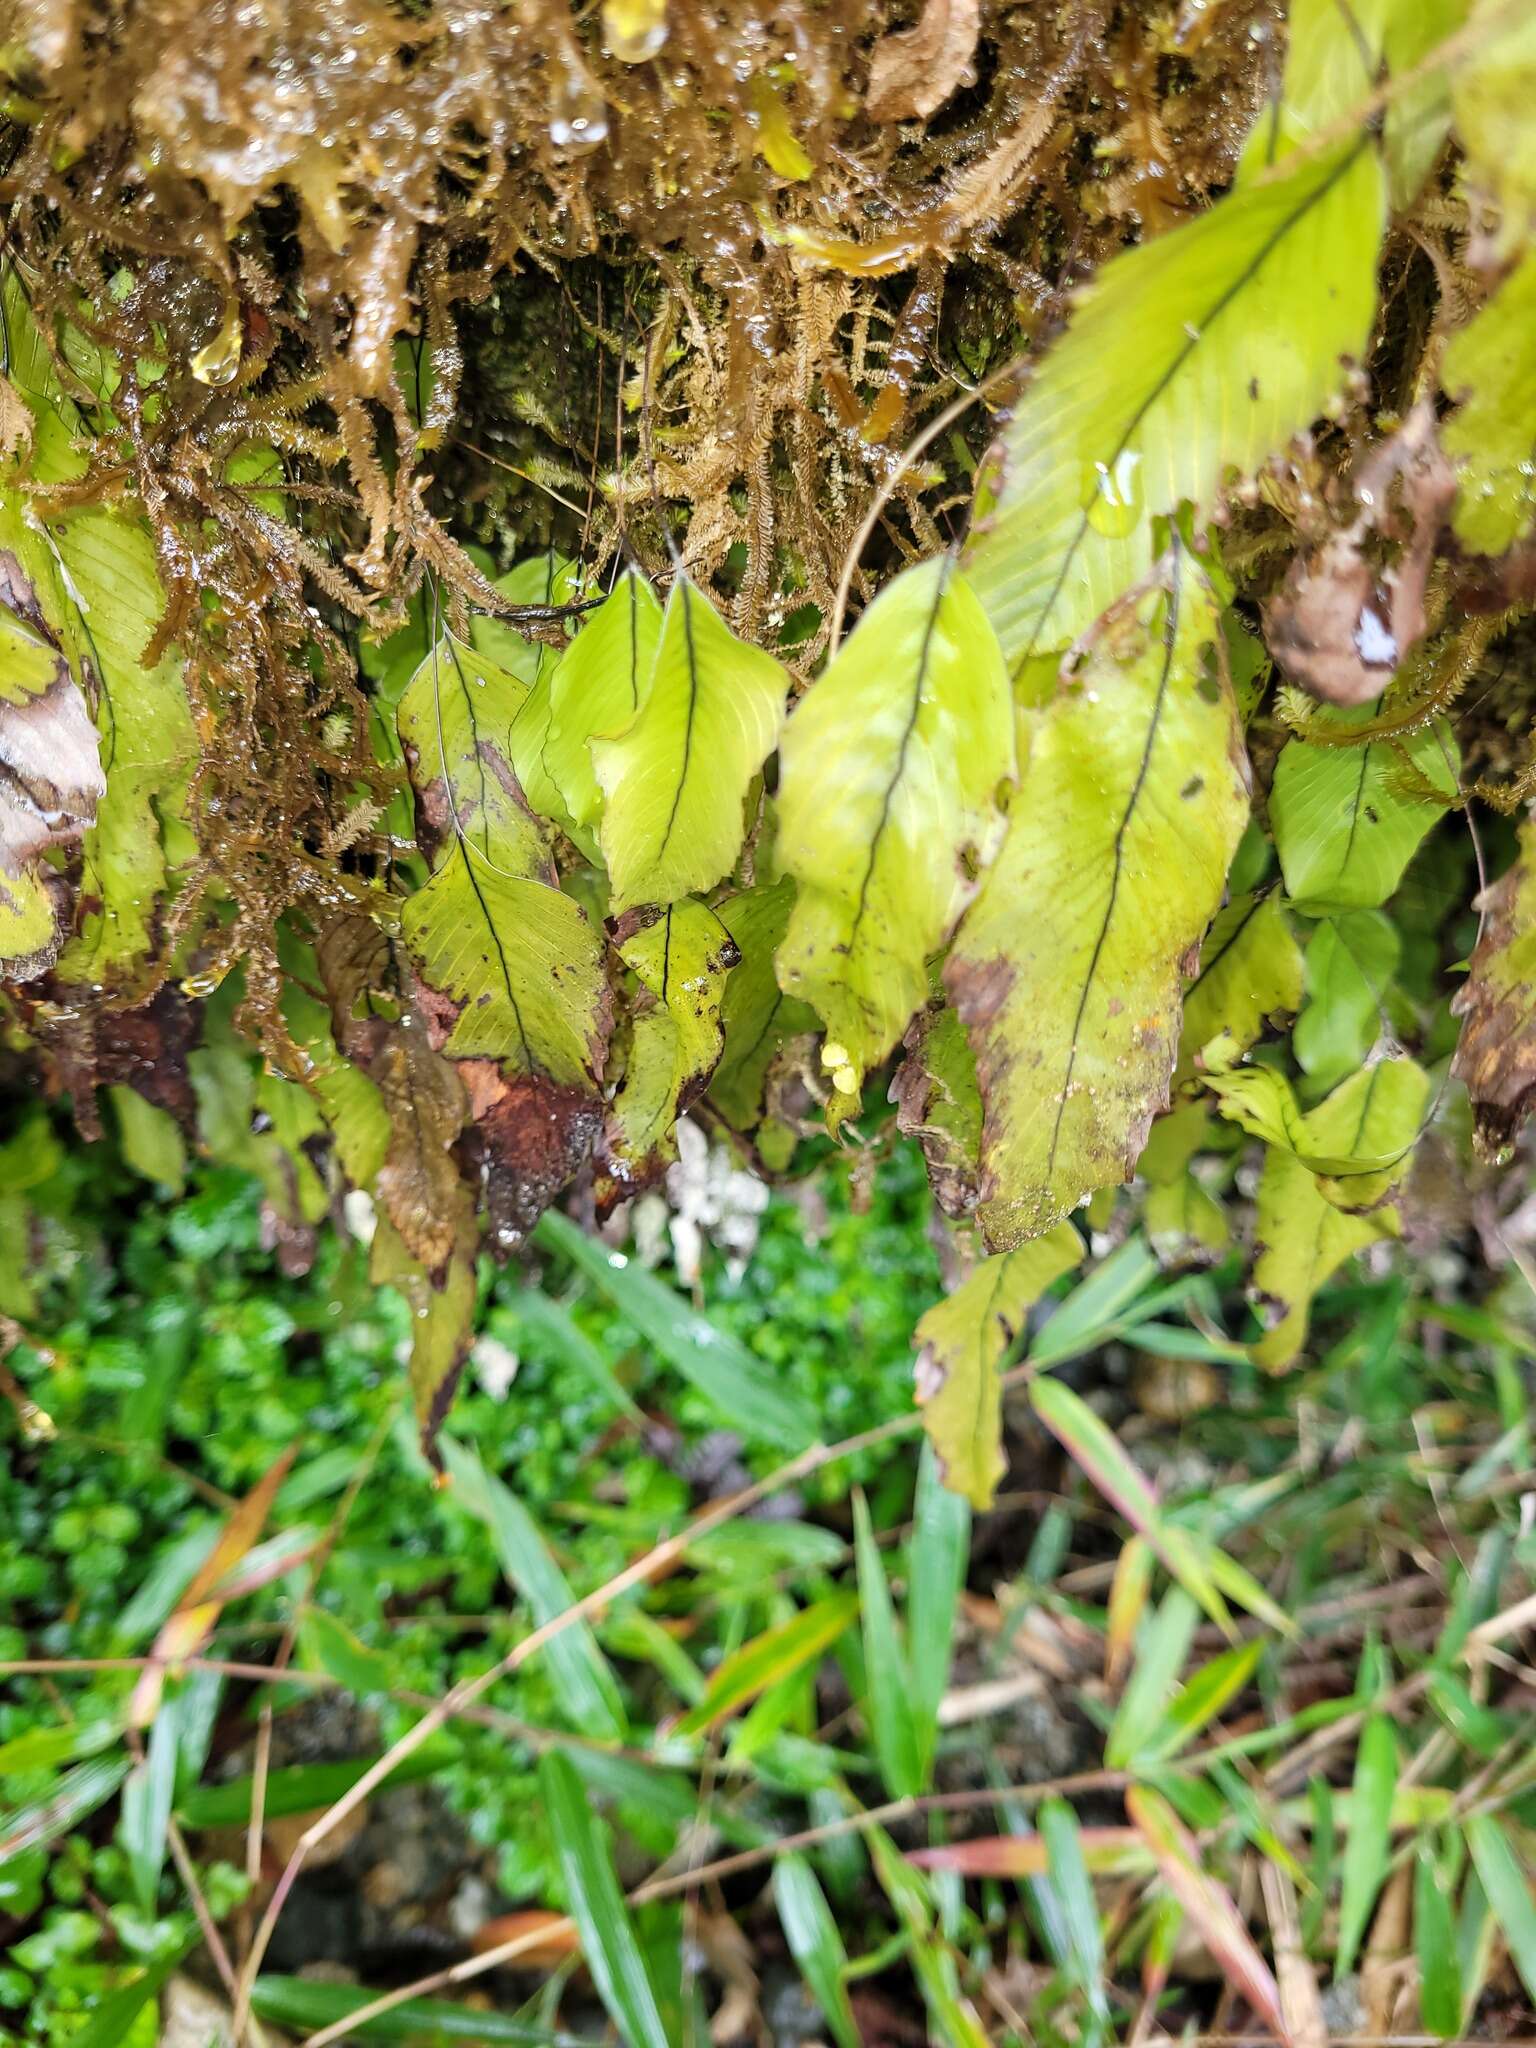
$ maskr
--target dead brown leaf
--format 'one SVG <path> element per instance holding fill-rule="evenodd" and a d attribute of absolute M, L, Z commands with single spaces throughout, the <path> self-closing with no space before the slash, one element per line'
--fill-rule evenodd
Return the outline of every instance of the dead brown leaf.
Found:
<path fill-rule="evenodd" d="M 1267 641 L 1274 658 L 1289 679 L 1325 701 L 1346 706 L 1366 704 L 1380 696 L 1404 658 L 1426 632 L 1425 592 L 1437 538 L 1457 491 L 1455 472 L 1439 448 L 1432 409 L 1422 404 L 1397 435 L 1374 451 L 1355 479 L 1356 519 L 1295 559 L 1278 594 L 1264 608 Z"/>
<path fill-rule="evenodd" d="M 464 1090 L 453 1066 L 430 1048 L 425 1027 L 411 1014 L 386 1039 L 370 1064 L 370 1075 L 383 1094 L 391 1122 L 390 1143 L 376 1182 L 377 1199 L 413 1256 L 431 1272 L 439 1271 L 448 1259 L 466 1218 L 472 1215 L 472 1198 L 460 1175 L 453 1150 L 469 1113 Z"/>
<path fill-rule="evenodd" d="M 929 117 L 964 81 L 975 51 L 980 21 L 979 0 L 927 0 L 916 26 L 883 36 L 873 49 L 864 111 L 876 122 Z"/>
<path fill-rule="evenodd" d="M 1483 923 L 1466 982 L 1452 1000 L 1451 1011 L 1462 1019 L 1461 1035 L 1451 1073 L 1466 1084 L 1474 1112 L 1474 1142 L 1480 1155 L 1493 1161 L 1502 1157 L 1536 1104 L 1536 820 L 1527 820 L 1520 829 L 1518 858 L 1477 900 Z"/>

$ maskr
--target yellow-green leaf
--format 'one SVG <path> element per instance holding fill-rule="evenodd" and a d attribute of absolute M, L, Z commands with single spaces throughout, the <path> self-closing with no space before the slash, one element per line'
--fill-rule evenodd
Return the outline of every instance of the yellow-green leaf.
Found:
<path fill-rule="evenodd" d="M 718 917 L 735 943 L 741 958 L 727 979 L 720 1013 L 725 1045 L 709 1088 L 709 1098 L 735 1130 L 748 1131 L 762 1115 L 768 1070 L 787 1039 L 816 1030 L 816 1018 L 808 1006 L 781 991 L 775 973 L 775 954 L 787 928 L 795 894 L 793 882 L 787 876 L 772 884 L 761 884 L 727 899 L 718 906 Z"/>
<path fill-rule="evenodd" d="M 611 881 L 615 914 L 640 904 L 666 904 L 713 887 L 732 868 L 742 844 L 747 791 L 778 738 L 787 687 L 787 674 L 774 658 L 733 635 L 700 589 L 680 572 L 669 593 L 651 677 L 636 715 L 617 736 L 593 740 L 591 755 L 605 800 L 598 836 Z"/>
<path fill-rule="evenodd" d="M 1091 650 L 1037 717 L 1004 848 L 961 925 L 944 972 L 949 991 L 975 1048 L 984 1112 L 981 1164 L 987 1189 L 979 1212 L 990 1248 L 1004 1250 L 1048 1229 L 1091 1192 L 1129 1179 L 1155 1111 L 1165 1105 L 1179 1031 L 1181 967 L 1220 904 L 1227 868 L 1247 817 L 1247 773 L 1235 708 L 1210 646 L 1215 627 L 1211 597 L 1180 551 L 1168 582 L 1107 623 Z"/>
<path fill-rule="evenodd" d="M 1308 1161 L 1392 1161 L 1379 1170 L 1393 1180 L 1402 1179 L 1418 1131 L 1428 1080 L 1411 1061 L 1383 1061 L 1349 1078 L 1269 1147 L 1259 1188 L 1256 1233 L 1259 1247 L 1252 1278 L 1254 1297 L 1269 1327 L 1252 1354 L 1268 1370 L 1283 1370 L 1295 1359 L 1305 1342 L 1312 1298 L 1346 1258 L 1372 1241 L 1398 1232 L 1397 1212 L 1385 1204 L 1357 1214 L 1336 1205 Z"/>
<path fill-rule="evenodd" d="M 1196 219 L 1112 259 L 1084 289 L 1066 336 L 1046 355 L 999 439 L 965 562 L 1015 673 L 1028 659 L 1068 647 L 1118 596 L 1144 578 L 1154 558 L 1154 520 L 1188 500 L 1202 513 L 1212 507 L 1228 472 L 1252 473 L 1323 412 L 1365 350 L 1375 307 L 1377 250 L 1384 220 L 1383 178 L 1373 143 L 1364 136 L 1236 190 Z"/>
<path fill-rule="evenodd" d="M 1498 556 L 1528 532 L 1536 513 L 1536 290 L 1536 254 L 1527 254 L 1472 321 L 1453 336 L 1441 361 L 1441 387 L 1460 407 L 1443 429 L 1442 446 L 1459 467 L 1460 489 L 1453 522 L 1458 539 L 1475 552 Z"/>
<path fill-rule="evenodd" d="M 648 581 L 633 568 L 621 576 L 608 598 L 583 626 L 554 669 L 549 680 L 549 728 L 543 751 L 543 766 L 560 793 L 584 851 L 596 854 L 596 832 L 604 797 L 593 766 L 591 744 L 594 738 L 619 733 L 638 712 L 650 681 L 661 632 L 662 609 Z"/>
<path fill-rule="evenodd" d="M 515 780 L 506 749 L 507 736 L 529 692 L 526 684 L 447 630 L 439 633 L 399 699 L 396 724 L 419 801 L 424 840 L 436 864 L 441 865 L 456 837 L 467 843 L 483 866 L 524 879 L 548 872 L 548 849 Z"/>
<path fill-rule="evenodd" d="M 370 1251 L 369 1279 L 376 1285 L 389 1284 L 398 1289 L 411 1308 L 411 1347 L 408 1365 L 409 1383 L 424 1450 L 433 1457 L 436 1438 L 449 1407 L 471 1343 L 476 1302 L 475 1237 L 473 1230 L 463 1233 L 435 1279 L 413 1255 L 387 1216 L 379 1215 Z"/>
<path fill-rule="evenodd" d="M 541 881 L 510 878 L 482 866 L 463 844 L 456 844 L 425 886 L 408 899 L 402 912 L 402 934 L 429 986 L 461 1007 L 443 1048 L 452 1058 L 481 1055 L 504 1060 L 568 1086 L 587 1085 L 601 1069 L 608 1027 L 608 996 L 601 940 L 576 902 Z"/>
<path fill-rule="evenodd" d="M 609 1110 L 602 1151 L 609 1186 L 601 1188 L 602 1199 L 618 1200 L 642 1186 L 676 1155 L 674 1124 L 707 1085 L 722 1051 L 721 1009 L 727 978 L 740 955 L 733 937 L 713 911 L 697 900 L 674 903 L 619 942 L 620 955 L 636 974 L 645 993 L 632 1011 L 631 1037 L 623 1077 Z"/>
<path fill-rule="evenodd" d="M 983 610 L 947 555 L 909 568 L 882 591 L 818 682 L 798 704 L 782 740 L 777 857 L 800 886 L 777 966 L 782 987 L 813 1005 L 828 1028 L 828 1058 L 841 1093 L 857 1096 L 864 1073 L 885 1058 L 928 993 L 926 960 L 946 937 L 969 892 L 965 862 L 986 863 L 1001 837 L 998 787 L 1015 772 L 1013 708 L 1001 651 Z"/>
<path fill-rule="evenodd" d="M 1199 1050 L 1219 1036 L 1233 1051 L 1246 1051 L 1261 1036 L 1269 1018 L 1292 1014 L 1300 1007 L 1304 985 L 1303 959 L 1277 891 L 1239 896 L 1219 912 L 1202 947 L 1199 973 L 1185 990 L 1178 1073 L 1183 1077 L 1192 1072 Z"/>
<path fill-rule="evenodd" d="M 1530 115 L 1536 96 L 1536 16 L 1506 0 L 1476 0 L 1471 19 L 1476 34 L 1467 61 L 1458 66 L 1452 85 L 1454 120 L 1467 160 L 1467 178 L 1478 195 L 1494 202 L 1499 216 L 1495 240 L 1496 255 L 1504 258 L 1518 251 L 1536 229 L 1536 131 Z"/>
<path fill-rule="evenodd" d="M 923 1408 L 923 1422 L 941 1466 L 944 1482 L 980 1509 L 988 1508 L 1005 1467 L 1001 1452 L 1001 1358 L 1021 1328 L 1027 1311 L 1053 1282 L 1082 1261 L 1083 1243 L 1071 1223 L 1062 1222 L 1046 1235 L 1011 1251 L 981 1261 L 953 1295 L 926 1312 L 916 1326 L 915 1339 L 920 1348 L 915 1370 L 917 1397 Z"/>

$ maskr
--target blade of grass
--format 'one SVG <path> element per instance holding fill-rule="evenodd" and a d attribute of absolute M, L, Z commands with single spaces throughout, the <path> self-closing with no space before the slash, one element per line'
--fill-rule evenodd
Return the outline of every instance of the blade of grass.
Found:
<path fill-rule="evenodd" d="M 441 1441 L 442 1456 L 462 1506 L 489 1526 L 498 1556 L 509 1580 L 528 1603 L 537 1624 L 545 1625 L 574 1606 L 576 1599 L 527 1509 L 499 1479 L 486 1472 L 476 1452 L 446 1434 Z M 548 1656 L 551 1674 L 562 1709 L 578 1733 L 623 1742 L 628 1730 L 619 1685 L 587 1622 L 577 1619 L 550 1642 Z"/>
<path fill-rule="evenodd" d="M 1038 1366 L 1059 1363 L 1092 1345 L 1157 1278 L 1161 1269 L 1143 1239 L 1135 1236 L 1099 1264 L 1056 1308 L 1030 1345 L 1029 1356 Z"/>
<path fill-rule="evenodd" d="M 510 1306 L 522 1332 L 533 1335 L 564 1365 L 580 1373 L 631 1419 L 643 1423 L 644 1416 L 595 1342 L 580 1328 L 565 1303 L 529 1288 L 514 1296 Z"/>
<path fill-rule="evenodd" d="M 357 1759 L 290 1767 L 269 1771 L 264 1811 L 270 1819 L 323 1810 L 373 1768 L 380 1759 L 370 1756 Z M 194 1829 L 241 1826 L 249 1820 L 254 1796 L 255 1777 L 247 1776 L 220 1784 L 193 1787 L 176 1800 L 175 1815 L 185 1828 Z M 440 1736 L 402 1759 L 382 1782 L 397 1786 L 429 1778 L 459 1760 L 459 1746 Z"/>
<path fill-rule="evenodd" d="M 1165 1799 L 1151 1787 L 1137 1786 L 1127 1791 L 1126 1802 L 1131 1818 L 1146 1840 L 1166 1883 L 1198 1930 L 1223 1974 L 1288 2045 L 1290 2038 L 1276 1980 L 1260 1954 L 1232 1897 L 1203 1869 L 1196 1844 Z"/>
<path fill-rule="evenodd" d="M 134 1765 L 121 1789 L 120 1833 L 136 1901 L 146 1918 L 154 1918 L 160 1877 L 164 1862 L 174 1793 L 177 1759 L 177 1719 L 167 1707 L 158 1715 L 151 1730 L 146 1754 Z"/>
<path fill-rule="evenodd" d="M 934 1925 L 931 1900 L 921 1876 L 908 1867 L 888 1835 L 879 1828 L 871 1829 L 868 1840 L 875 1874 L 910 1938 L 910 1960 L 930 2015 L 934 2038 L 949 2048 L 990 2048 L 973 2006 L 961 1994 L 954 1954 Z"/>
<path fill-rule="evenodd" d="M 547 1249 L 559 1251 L 602 1291 L 653 1349 L 703 1393 L 733 1427 L 750 1439 L 794 1450 L 812 1444 L 817 1432 L 816 1418 L 807 1406 L 783 1390 L 771 1368 L 692 1308 L 686 1297 L 647 1270 L 604 1248 L 556 1210 L 548 1209 L 539 1221 L 534 1237 Z"/>
<path fill-rule="evenodd" d="M 1043 1801 L 1037 1817 L 1038 1830 L 1046 1852 L 1048 1877 L 1061 1907 L 1067 1973 L 1100 2021 L 1108 2020 L 1108 2004 L 1104 1982 L 1104 1949 L 1097 1905 L 1088 1873 L 1076 1814 L 1068 1803 L 1058 1798 Z"/>
<path fill-rule="evenodd" d="M 1476 1872 L 1507 1947 L 1512 1964 L 1530 1996 L 1536 2000 L 1536 1902 L 1532 1896 L 1528 1874 L 1522 1868 L 1502 1826 L 1492 1813 L 1473 1813 L 1465 1821 L 1466 1838 Z"/>
<path fill-rule="evenodd" d="M 919 1460 L 913 1530 L 908 1549 L 908 1642 L 913 1713 L 924 1782 L 930 1777 L 937 1741 L 939 1707 L 949 1683 L 954 1625 L 968 1561 L 972 1513 L 965 1498 L 944 1486 L 933 1446 L 925 1439 Z"/>
<path fill-rule="evenodd" d="M 1112 1768 L 1123 1768 L 1151 1746 L 1164 1721 L 1169 1697 L 1187 1658 L 1200 1611 L 1196 1601 L 1181 1586 L 1172 1588 L 1138 1633 L 1136 1661 L 1106 1739 L 1105 1762 Z"/>
<path fill-rule="evenodd" d="M 654 1988 L 599 1822 L 577 1773 L 566 1755 L 547 1751 L 538 1762 L 539 1783 L 559 1858 L 569 1908 L 581 1934 L 582 1950 L 603 2003 L 628 2048 L 670 2048 Z"/>
<path fill-rule="evenodd" d="M 819 1657 L 832 1646 L 859 1613 L 859 1598 L 851 1593 L 835 1593 L 796 1614 L 792 1619 L 759 1635 L 726 1658 L 712 1674 L 703 1699 L 677 1722 L 674 1732 L 680 1736 L 698 1735 L 731 1715 L 770 1686 Z"/>
<path fill-rule="evenodd" d="M 1424 2029 L 1446 2040 L 1457 2036 L 1461 2031 L 1462 1993 L 1451 1901 L 1433 1845 L 1425 1840 L 1418 1845 L 1415 1872 L 1414 1909 L 1415 1948 L 1420 1974 L 1420 2008 Z"/>
<path fill-rule="evenodd" d="M 1154 1731 L 1148 1743 L 1148 1754 L 1161 1761 L 1176 1755 L 1241 1693 L 1250 1680 L 1265 1648 L 1261 1638 L 1220 1653 L 1195 1672 L 1170 1705 L 1161 1728 Z"/>
<path fill-rule="evenodd" d="M 129 1771 L 128 1761 L 121 1756 L 87 1760 L 62 1774 L 39 1798 L 9 1813 L 0 1814 L 0 1867 L 27 1849 L 43 1845 L 68 1832 L 115 1793 Z"/>
<path fill-rule="evenodd" d="M 1029 1381 L 1031 1401 L 1038 1416 L 1092 1483 L 1150 1544 L 1171 1574 L 1221 1626 L 1231 1633 L 1230 1613 L 1196 1549 L 1184 1531 L 1171 1527 L 1162 1516 L 1152 1489 L 1102 1419 L 1064 1382 L 1042 1375 Z"/>
<path fill-rule="evenodd" d="M 181 1962 L 189 1944 L 183 1944 L 176 1952 L 153 1963 L 127 1984 L 118 1987 L 99 2003 L 83 2028 L 69 2036 L 71 2048 L 121 2048 L 144 2006 L 156 1995 Z"/>
<path fill-rule="evenodd" d="M 847 1952 L 828 1903 L 808 1860 L 792 1853 L 778 1860 L 773 1877 L 774 1900 L 790 1951 L 822 2013 L 838 2048 L 862 2048 L 862 2036 L 855 2020 L 843 1974 L 848 1964 Z"/>
<path fill-rule="evenodd" d="M 355 2039 L 402 2043 L 463 2039 L 472 2042 L 520 2044 L 520 2048 L 583 2048 L 577 2037 L 529 2025 L 505 2014 L 428 1999 L 410 2000 L 352 2030 Z M 250 2003 L 257 2016 L 287 2030 L 307 2032 L 342 2021 L 379 1995 L 364 1987 L 276 1975 L 257 1978 Z"/>
<path fill-rule="evenodd" d="M 1395 1728 L 1389 1719 L 1379 1714 L 1369 1717 L 1361 1733 L 1348 1812 L 1348 1831 L 1343 1855 L 1335 1977 L 1343 1978 L 1352 1968 L 1374 1904 L 1388 1869 L 1394 1798 L 1398 1773 L 1398 1749 Z"/>
<path fill-rule="evenodd" d="M 854 1494 L 855 1544 L 867 1693 L 865 1703 L 883 1781 L 892 1797 L 916 1796 L 923 1788 L 923 1761 L 906 1658 L 902 1651 L 884 1563 L 874 1537 L 868 1509 L 861 1491 Z"/>

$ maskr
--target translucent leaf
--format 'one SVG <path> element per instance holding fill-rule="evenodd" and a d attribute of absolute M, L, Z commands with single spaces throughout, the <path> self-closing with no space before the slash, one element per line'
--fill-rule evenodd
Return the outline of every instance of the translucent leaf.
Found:
<path fill-rule="evenodd" d="M 1466 981 L 1450 1005 L 1463 1024 L 1451 1072 L 1465 1083 L 1473 1104 L 1476 1140 L 1483 1154 L 1496 1158 L 1510 1144 L 1536 1100 L 1536 823 L 1528 820 L 1520 828 L 1518 859 L 1478 900 L 1483 922 Z"/>
<path fill-rule="evenodd" d="M 1226 196 L 1207 213 L 1110 261 L 1083 291 L 1068 332 L 1043 360 L 999 439 L 990 487 L 983 492 L 965 567 L 1015 671 L 1030 658 L 1068 647 L 1111 602 L 1145 576 L 1154 558 L 1154 519 L 1189 500 L 1201 515 L 1211 507 L 1228 472 L 1252 473 L 1322 413 L 1344 384 L 1345 359 L 1363 357 L 1374 313 L 1376 256 L 1384 218 L 1383 179 L 1372 142 L 1363 137 Z"/>
<path fill-rule="evenodd" d="M 786 930 L 794 898 L 794 883 L 787 877 L 771 884 L 762 884 L 731 897 L 717 906 L 718 916 L 742 956 L 727 978 L 720 1012 L 725 1045 L 709 1088 L 709 1097 L 733 1128 L 744 1132 L 756 1125 L 762 1113 L 768 1070 L 787 1039 L 815 1030 L 816 1018 L 808 1006 L 782 992 L 777 981 L 774 956 Z"/>
<path fill-rule="evenodd" d="M 1450 340 L 1440 364 L 1441 387 L 1459 406 L 1442 431 L 1443 450 L 1459 465 L 1460 491 L 1453 519 L 1456 535 L 1469 550 L 1498 556 L 1528 532 L 1536 513 L 1536 254 L 1527 254 L 1479 313 Z"/>
<path fill-rule="evenodd" d="M 426 844 L 435 861 L 456 836 L 480 856 L 481 864 L 519 878 L 548 877 L 548 847 L 524 802 L 505 749 L 507 734 L 528 692 L 525 684 L 446 630 L 438 635 L 400 697 L 396 714 L 398 731 L 419 800 Z"/>
<path fill-rule="evenodd" d="M 560 793 L 584 851 L 596 854 L 595 832 L 604 802 L 592 761 L 591 740 L 620 732 L 637 713 L 652 673 L 661 630 L 662 609 L 648 581 L 633 568 L 620 577 L 604 604 L 588 618 L 552 672 L 549 683 L 549 728 L 543 751 L 543 766 Z"/>
<path fill-rule="evenodd" d="M 979 603 L 946 555 L 908 569 L 883 590 L 787 724 L 780 751 L 777 857 L 800 885 L 777 966 L 782 987 L 813 1005 L 825 1022 L 838 1092 L 856 1097 L 865 1071 L 885 1058 L 928 993 L 926 962 L 947 935 L 969 892 L 963 858 L 985 863 L 1002 837 L 996 794 L 1015 767 L 1013 708 L 1001 651 Z"/>
<path fill-rule="evenodd" d="M 915 1373 L 924 1426 L 940 1462 L 945 1482 L 981 1510 L 989 1507 L 1005 1467 L 1001 1449 L 1001 1358 L 1022 1327 L 1027 1311 L 1053 1282 L 1081 1262 L 1085 1249 L 1072 1224 L 1063 1221 L 1044 1237 L 980 1262 L 953 1295 L 925 1313 L 916 1326 L 915 1341 L 920 1347 Z"/>
<path fill-rule="evenodd" d="M 1155 1111 L 1165 1105 L 1179 1031 L 1181 966 L 1214 915 L 1247 812 L 1246 770 L 1234 705 L 1213 657 L 1213 605 L 1197 575 L 1176 570 L 1172 589 L 1143 597 L 1134 612 L 1115 618 L 1036 722 L 1006 841 L 951 949 L 944 980 L 975 1048 L 984 1112 L 981 1165 L 987 1188 L 979 1213 L 989 1246 L 1003 1250 L 1048 1229 L 1093 1191 L 1129 1178 Z"/>
<path fill-rule="evenodd" d="M 1291 1365 L 1305 1342 L 1312 1297 L 1348 1256 L 1379 1237 L 1397 1234 L 1398 1218 L 1390 1205 L 1352 1214 L 1329 1200 L 1315 1173 L 1291 1148 L 1272 1144 L 1267 1154 L 1258 1192 L 1256 1234 L 1260 1249 L 1253 1268 L 1252 1287 L 1269 1328 L 1253 1349 L 1254 1358 L 1272 1372 Z M 1397 1158 L 1399 1164 L 1386 1170 L 1401 1178 L 1418 1128 L 1428 1079 L 1414 1066 L 1418 1080 L 1390 1071 L 1413 1063 L 1384 1061 L 1349 1078 L 1303 1119 L 1301 1143 L 1313 1157 L 1378 1155 Z"/>
<path fill-rule="evenodd" d="M 1458 753 L 1443 724 L 1399 739 L 1369 741 L 1362 745 L 1329 745 L 1298 738 L 1288 742 L 1277 760 L 1270 796 L 1270 820 L 1289 896 L 1311 911 L 1376 907 L 1392 895 L 1417 847 L 1447 807 L 1415 786 L 1421 779 L 1453 801 L 1457 792 Z M 1367 720 L 1370 713 L 1316 713 L 1317 723 L 1344 729 Z"/>
<path fill-rule="evenodd" d="M 773 657 L 733 636 L 703 593 L 680 572 L 669 595 L 650 681 L 637 714 L 618 736 L 593 741 L 593 764 L 606 801 L 598 834 L 611 881 L 615 914 L 640 903 L 666 904 L 710 888 L 731 870 L 741 846 L 748 788 L 777 741 L 787 687 L 787 674 Z"/>
<path fill-rule="evenodd" d="M 632 1009 L 631 1035 L 622 1079 L 609 1109 L 602 1148 L 604 1181 L 599 1182 L 599 1197 L 604 1203 L 625 1197 L 655 1177 L 676 1154 L 674 1124 L 705 1089 L 722 1051 L 721 1010 L 727 979 L 739 956 L 735 940 L 714 912 L 698 900 L 674 903 L 619 943 L 619 954 L 638 976 L 643 993 Z"/>

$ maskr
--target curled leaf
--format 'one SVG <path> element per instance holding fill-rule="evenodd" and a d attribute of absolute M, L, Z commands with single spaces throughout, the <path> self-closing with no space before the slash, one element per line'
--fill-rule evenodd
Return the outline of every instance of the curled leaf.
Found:
<path fill-rule="evenodd" d="M 1527 821 L 1521 826 L 1518 859 L 1478 900 L 1483 929 L 1471 958 L 1469 978 L 1450 1003 L 1463 1025 L 1451 1072 L 1466 1085 L 1473 1104 L 1475 1141 L 1485 1158 L 1501 1158 L 1536 1103 L 1536 822 Z"/>

